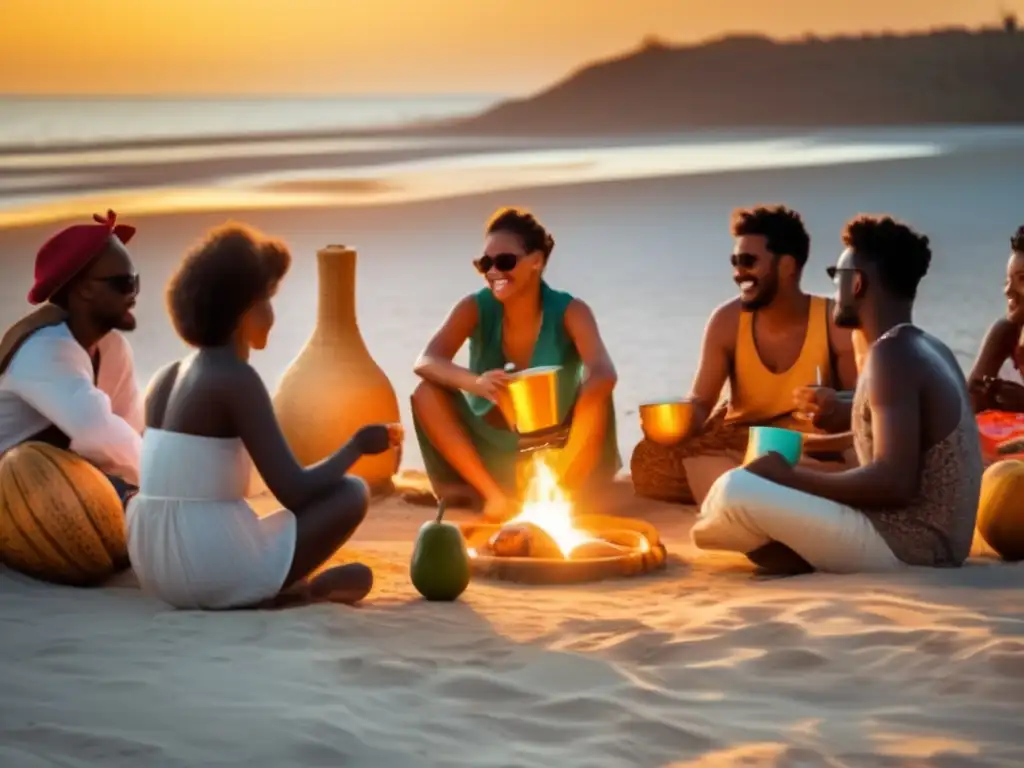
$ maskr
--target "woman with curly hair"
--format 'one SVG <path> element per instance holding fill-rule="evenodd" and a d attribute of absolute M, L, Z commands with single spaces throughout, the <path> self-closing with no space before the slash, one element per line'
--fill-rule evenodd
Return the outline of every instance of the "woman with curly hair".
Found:
<path fill-rule="evenodd" d="M 401 440 L 401 426 L 370 425 L 362 429 L 335 453 L 311 467 L 300 467 L 279 428 L 265 384 L 248 362 L 250 350 L 265 348 L 274 319 L 271 301 L 291 262 L 287 247 L 240 226 L 229 225 L 215 230 L 186 257 L 168 286 L 167 297 L 172 323 L 182 339 L 197 351 L 155 375 L 147 394 L 141 465 L 141 488 L 127 509 L 129 555 L 143 589 L 177 607 L 213 609 L 259 606 L 287 589 L 309 598 L 351 603 L 362 599 L 372 587 L 372 571 L 358 562 L 334 567 L 306 580 L 344 544 L 366 516 L 369 493 L 363 480 L 345 474 L 362 455 L 381 453 Z M 253 463 L 275 497 L 287 507 L 261 519 L 245 500 Z"/>

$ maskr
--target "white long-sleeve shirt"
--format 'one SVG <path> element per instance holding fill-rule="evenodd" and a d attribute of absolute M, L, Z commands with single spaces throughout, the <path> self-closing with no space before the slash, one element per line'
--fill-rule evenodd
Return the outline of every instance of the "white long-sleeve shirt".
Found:
<path fill-rule="evenodd" d="M 19 348 L 0 380 L 0 454 L 53 424 L 70 438 L 70 449 L 95 464 L 102 470 L 137 486 L 141 451 L 141 433 L 144 427 L 142 399 L 135 379 L 134 362 L 130 346 L 124 336 L 115 331 L 108 334 L 97 345 L 100 357 L 99 371 L 94 380 L 93 365 L 88 352 L 75 340 L 65 322 L 37 330 Z"/>

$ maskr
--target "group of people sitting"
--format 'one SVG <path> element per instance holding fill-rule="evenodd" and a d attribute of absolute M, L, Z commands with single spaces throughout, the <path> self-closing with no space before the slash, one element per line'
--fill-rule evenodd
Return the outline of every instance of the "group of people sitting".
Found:
<path fill-rule="evenodd" d="M 243 227 L 227 226 L 213 231 L 186 256 L 167 287 L 167 304 L 174 327 L 195 353 L 158 371 L 143 398 L 137 386 L 131 350 L 123 334 L 137 326 L 132 312 L 141 283 L 127 247 L 136 231 L 109 214 L 93 223 L 70 226 L 47 241 L 38 252 L 29 303 L 43 305 L 10 328 L 0 343 L 0 454 L 25 441 L 41 440 L 77 453 L 107 474 L 126 507 L 129 558 L 143 588 L 176 607 L 213 609 L 259 605 L 285 594 L 355 603 L 372 587 L 372 571 L 355 562 L 317 571 L 357 529 L 366 514 L 369 495 L 365 482 L 345 473 L 362 455 L 381 453 L 403 439 L 399 425 L 366 425 L 332 455 L 310 467 L 299 466 L 280 429 L 266 386 L 248 361 L 251 350 L 265 348 L 274 319 L 271 301 L 291 262 L 287 247 Z M 259 518 L 246 501 L 254 480 L 261 480 L 287 509 Z"/>
<path fill-rule="evenodd" d="M 740 295 L 715 309 L 706 325 L 699 366 L 689 396 L 693 416 L 687 433 L 671 446 L 645 438 L 633 450 L 630 470 L 637 495 L 701 506 L 691 537 L 699 548 L 739 551 L 760 566 L 778 572 L 892 570 L 908 565 L 959 567 L 970 553 L 984 467 L 975 412 L 990 408 L 1024 411 L 1024 387 L 998 378 L 1005 361 L 1024 368 L 1024 227 L 1012 238 L 1007 287 L 1008 314 L 992 327 L 969 383 L 948 346 L 913 324 L 913 305 L 932 256 L 928 238 L 888 216 L 853 218 L 841 233 L 843 249 L 828 274 L 837 287 L 834 299 L 806 294 L 800 283 L 810 255 L 810 238 L 799 214 L 781 205 L 735 211 L 730 266 Z M 542 277 L 555 241 L 529 213 L 506 209 L 487 225 L 483 254 L 475 263 L 488 285 L 457 303 L 416 363 L 421 382 L 412 397 L 414 421 L 428 473 L 439 495 L 475 492 L 484 500 L 484 513 L 502 516 L 515 495 L 516 434 L 503 394 L 508 381 L 502 366 L 562 365 L 560 398 L 569 438 L 559 456 L 561 482 L 578 495 L 609 480 L 619 467 L 612 400 L 617 374 L 588 305 L 548 286 Z M 804 432 L 804 456 L 795 467 L 774 451 L 743 465 L 752 426 L 782 427 Z M 451 360 L 468 338 L 470 363 L 467 370 Z"/>
<path fill-rule="evenodd" d="M 811 246 L 799 214 L 778 205 L 735 212 L 731 266 L 740 294 L 714 311 L 708 323 L 692 393 L 693 427 L 674 447 L 643 440 L 634 450 L 630 467 L 637 494 L 702 505 L 692 533 L 697 546 L 742 552 L 759 565 L 788 572 L 879 570 L 911 565 L 960 566 L 970 549 L 982 469 L 975 410 L 993 407 L 1024 412 L 1024 387 L 998 378 L 1007 359 L 1024 368 L 1024 226 L 1013 239 L 1007 282 L 1008 314 L 992 326 L 968 384 L 949 348 L 911 323 L 914 298 L 932 257 L 927 238 L 888 217 L 853 219 L 841 234 L 845 249 L 828 272 L 838 287 L 835 300 L 806 294 L 800 284 Z M 277 423 L 265 384 L 248 362 L 250 351 L 265 348 L 274 321 L 272 300 L 291 263 L 287 247 L 244 226 L 229 225 L 213 230 L 185 256 L 166 289 L 172 325 L 195 352 L 157 372 L 143 397 L 136 384 L 132 353 L 123 333 L 132 330 L 140 280 L 127 247 L 136 231 L 109 214 L 68 227 L 44 243 L 37 255 L 29 302 L 40 307 L 10 327 L 0 342 L 0 454 L 26 441 L 41 440 L 76 453 L 104 471 L 125 505 L 130 559 L 143 588 L 174 606 L 213 609 L 259 605 L 292 593 L 342 602 L 358 602 L 372 587 L 372 571 L 358 562 L 319 570 L 358 528 L 369 506 L 367 485 L 346 472 L 363 455 L 384 452 L 404 439 L 401 425 L 369 424 L 317 465 L 299 466 Z M 560 482 L 575 495 L 600 490 L 620 468 L 612 394 L 618 376 L 591 309 L 579 299 L 549 286 L 543 277 L 555 240 L 531 213 L 508 207 L 487 222 L 482 254 L 472 263 L 487 285 L 456 303 L 415 364 L 421 382 L 412 395 L 414 424 L 429 478 L 439 498 L 478 500 L 486 516 L 502 520 L 515 514 L 519 439 L 507 396 L 510 367 L 560 366 L 559 400 L 568 437 L 558 455 Z M 781 425 L 806 432 L 805 458 L 795 468 L 774 452 L 741 466 L 748 430 L 753 425 Z M 247 503 L 255 476 L 286 508 L 259 518 Z M 469 368 L 452 361 L 468 339 Z"/>

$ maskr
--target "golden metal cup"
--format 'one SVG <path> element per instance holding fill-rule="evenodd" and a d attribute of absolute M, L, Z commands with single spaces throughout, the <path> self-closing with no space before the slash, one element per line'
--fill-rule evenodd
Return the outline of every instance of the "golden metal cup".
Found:
<path fill-rule="evenodd" d="M 647 438 L 656 443 L 668 446 L 675 445 L 685 437 L 691 426 L 693 418 L 693 403 L 687 399 L 671 400 L 645 403 L 640 405 L 639 410 L 642 431 Z"/>
<path fill-rule="evenodd" d="M 507 388 L 515 418 L 515 430 L 522 435 L 556 427 L 559 423 L 558 378 L 561 366 L 543 366 L 526 369 L 512 374 Z"/>

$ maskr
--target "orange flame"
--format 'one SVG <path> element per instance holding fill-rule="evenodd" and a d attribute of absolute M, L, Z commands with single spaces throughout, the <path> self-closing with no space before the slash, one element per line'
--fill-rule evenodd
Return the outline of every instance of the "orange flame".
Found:
<path fill-rule="evenodd" d="M 556 544 L 564 557 L 568 558 L 573 550 L 582 544 L 594 539 L 575 527 L 572 518 L 572 501 L 559 482 L 548 451 L 539 451 L 533 454 L 528 468 L 529 478 L 520 513 L 505 524 L 530 523 L 544 530 Z"/>

